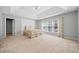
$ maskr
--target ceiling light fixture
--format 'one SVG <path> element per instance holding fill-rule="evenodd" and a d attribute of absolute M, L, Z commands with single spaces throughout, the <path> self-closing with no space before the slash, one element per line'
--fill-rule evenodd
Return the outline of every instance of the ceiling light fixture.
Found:
<path fill-rule="evenodd" d="M 37 10 L 39 9 L 39 6 L 35 6 L 34 9 Z"/>

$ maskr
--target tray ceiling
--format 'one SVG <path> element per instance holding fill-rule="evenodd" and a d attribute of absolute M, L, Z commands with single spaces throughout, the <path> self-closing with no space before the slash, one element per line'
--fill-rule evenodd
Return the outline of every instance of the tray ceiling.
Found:
<path fill-rule="evenodd" d="M 7 14 L 17 15 L 17 16 L 29 18 L 34 19 L 36 20 L 37 18 L 37 20 L 40 19 L 52 16 L 57 15 L 63 13 L 70 12 L 76 10 L 77 10 L 78 6 L 0 6 L 0 11 Z"/>

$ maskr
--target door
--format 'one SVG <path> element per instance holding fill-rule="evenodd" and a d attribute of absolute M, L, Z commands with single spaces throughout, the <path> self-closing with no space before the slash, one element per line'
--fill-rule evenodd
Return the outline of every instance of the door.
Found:
<path fill-rule="evenodd" d="M 9 36 L 13 34 L 13 19 L 7 18 L 6 19 L 6 35 Z"/>
<path fill-rule="evenodd" d="M 60 17 L 59 20 L 59 37 L 65 38 L 64 37 L 64 17 Z"/>

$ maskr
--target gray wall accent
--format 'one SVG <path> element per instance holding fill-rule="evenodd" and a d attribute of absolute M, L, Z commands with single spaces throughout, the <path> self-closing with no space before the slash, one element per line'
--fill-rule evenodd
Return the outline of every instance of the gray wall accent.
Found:
<path fill-rule="evenodd" d="M 2 38 L 2 16 L 0 12 L 0 38 Z"/>
<path fill-rule="evenodd" d="M 78 9 L 78 40 L 79 38 L 79 7 Z"/>
<path fill-rule="evenodd" d="M 78 20 L 78 14 L 77 13 L 79 12 L 70 12 L 72 13 L 68 13 L 64 15 L 62 15 L 64 18 L 64 36 L 66 36 L 72 38 L 77 38 L 78 26 L 78 22 L 77 24 Z"/>
<path fill-rule="evenodd" d="M 41 29 L 41 21 L 40 20 L 36 20 L 35 23 L 35 28 L 40 29 Z"/>
<path fill-rule="evenodd" d="M 74 38 L 78 38 L 76 37 L 78 36 L 79 39 L 79 25 L 78 27 L 79 23 L 79 9 L 77 13 L 77 11 L 64 14 L 57 16 L 51 17 L 49 18 L 36 21 L 36 26 L 37 28 L 41 28 L 41 22 L 43 21 L 55 19 L 59 19 L 60 16 L 63 16 L 64 18 L 64 34 L 65 36 L 69 36 Z M 15 19 L 15 24 L 14 28 L 15 26 L 14 34 L 16 35 L 20 35 L 22 30 L 21 27 L 22 29 L 22 18 L 13 16 L 12 15 L 8 15 L 0 13 L 0 37 L 5 37 L 5 32 L 6 34 L 5 28 L 6 24 L 5 21 L 6 23 L 5 18 L 9 18 L 7 17 L 14 19 Z M 77 14 L 78 12 L 78 16 Z M 78 18 L 78 19 L 77 20 L 77 18 Z M 78 34 L 77 34 L 77 33 L 78 33 Z"/>
<path fill-rule="evenodd" d="M 78 18 L 78 14 L 79 12 L 77 11 L 73 11 L 75 12 L 71 12 L 59 15 L 51 17 L 44 19 L 39 20 L 36 24 L 37 24 L 37 28 L 38 27 L 42 25 L 40 24 L 39 26 L 38 23 L 39 23 L 43 21 L 49 21 L 54 19 L 58 19 L 59 21 L 59 17 L 62 17 L 63 15 L 64 19 L 64 35 L 67 37 L 77 38 L 77 34 L 79 29 L 78 28 L 78 24 L 79 26 L 78 21 L 79 23 Z M 79 34 L 78 35 L 79 37 Z"/>

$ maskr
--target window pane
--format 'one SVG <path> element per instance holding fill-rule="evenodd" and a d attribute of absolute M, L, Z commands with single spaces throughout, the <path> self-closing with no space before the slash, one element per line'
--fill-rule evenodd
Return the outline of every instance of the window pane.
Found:
<path fill-rule="evenodd" d="M 58 32 L 58 21 L 57 20 L 54 20 L 50 21 L 42 22 L 42 30 L 46 32 Z"/>

